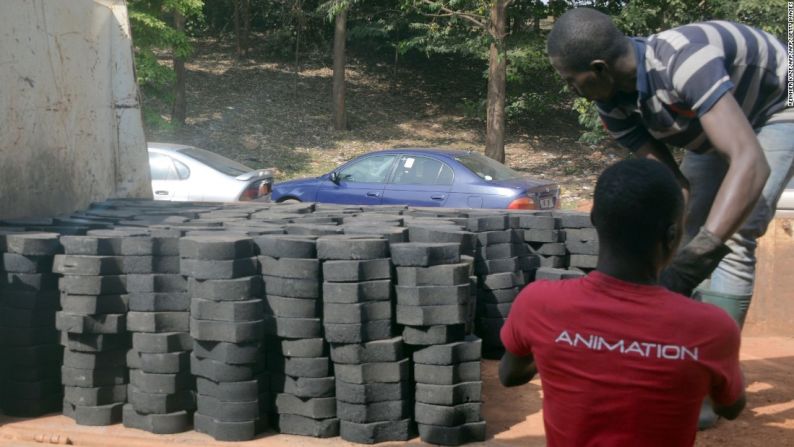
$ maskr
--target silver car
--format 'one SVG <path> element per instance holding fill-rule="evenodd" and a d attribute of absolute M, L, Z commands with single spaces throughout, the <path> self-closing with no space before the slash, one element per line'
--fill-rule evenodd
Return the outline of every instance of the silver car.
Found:
<path fill-rule="evenodd" d="M 268 200 L 273 182 L 273 172 L 267 169 L 254 169 L 215 153 L 191 146 L 177 144 L 148 142 L 148 150 L 154 200 L 228 202 L 235 201 Z"/>

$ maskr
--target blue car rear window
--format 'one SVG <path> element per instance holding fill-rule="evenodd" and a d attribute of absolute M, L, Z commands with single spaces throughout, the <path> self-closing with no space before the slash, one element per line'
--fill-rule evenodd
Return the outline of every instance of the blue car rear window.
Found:
<path fill-rule="evenodd" d="M 501 181 L 521 177 L 522 174 L 490 158 L 478 153 L 472 153 L 464 156 L 456 156 L 454 159 L 460 163 L 484 180 L 489 181 Z"/>

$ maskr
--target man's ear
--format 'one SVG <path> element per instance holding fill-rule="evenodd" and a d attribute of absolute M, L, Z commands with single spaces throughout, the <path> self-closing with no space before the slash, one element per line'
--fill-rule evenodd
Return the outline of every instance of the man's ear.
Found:
<path fill-rule="evenodd" d="M 674 253 L 677 249 L 680 242 L 681 235 L 682 233 L 681 228 L 678 223 L 673 223 L 668 226 L 665 231 L 664 248 L 666 252 L 670 254 Z"/>
<path fill-rule="evenodd" d="M 605 61 L 601 59 L 597 59 L 590 62 L 590 70 L 597 74 L 605 73 L 610 70 L 609 64 Z"/>

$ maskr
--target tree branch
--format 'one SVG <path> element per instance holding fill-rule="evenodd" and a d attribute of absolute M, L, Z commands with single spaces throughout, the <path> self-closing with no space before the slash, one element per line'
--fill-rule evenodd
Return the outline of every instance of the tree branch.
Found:
<path fill-rule="evenodd" d="M 445 13 L 443 14 L 423 13 L 423 15 L 434 17 L 460 17 L 480 27 L 486 28 L 485 17 L 475 14 L 456 11 L 429 0 L 423 0 L 423 3 L 430 6 L 437 7 Z"/>

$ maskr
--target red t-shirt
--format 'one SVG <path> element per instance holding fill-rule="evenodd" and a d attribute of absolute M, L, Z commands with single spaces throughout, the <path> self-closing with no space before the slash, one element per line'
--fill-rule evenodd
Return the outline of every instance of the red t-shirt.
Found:
<path fill-rule="evenodd" d="M 701 400 L 709 393 L 717 404 L 731 405 L 742 395 L 743 383 L 738 357 L 740 342 L 739 328 L 727 313 L 712 305 L 698 302 L 660 287 L 630 283 L 595 271 L 582 278 L 559 281 L 537 281 L 524 288 L 518 296 L 501 331 L 501 339 L 507 350 L 517 356 L 533 355 L 542 381 L 544 421 L 548 447 L 620 446 L 667 447 L 693 446 Z"/>

